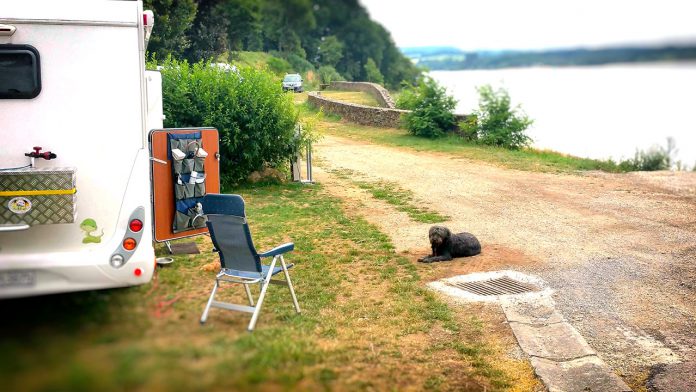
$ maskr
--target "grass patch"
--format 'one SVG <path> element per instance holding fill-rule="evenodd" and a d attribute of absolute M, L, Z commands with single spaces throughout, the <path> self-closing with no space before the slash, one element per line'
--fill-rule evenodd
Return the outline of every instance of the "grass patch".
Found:
<path fill-rule="evenodd" d="M 1 301 L 0 310 L 7 316 L 0 325 L 0 376 L 5 390 L 238 390 L 407 389 L 417 385 L 429 389 L 462 390 L 478 385 L 478 389 L 498 390 L 517 383 L 516 378 L 502 371 L 497 363 L 506 354 L 487 348 L 469 352 L 444 343 L 461 341 L 468 345 L 480 344 L 485 348 L 477 320 L 463 317 L 424 288 L 419 266 L 396 253 L 388 237 L 361 218 L 347 216 L 340 201 L 327 195 L 320 185 L 304 186 L 293 184 L 235 189 L 245 198 L 251 229 L 259 251 L 291 239 L 297 247 L 286 258 L 295 265 L 291 272 L 303 313 L 296 316 L 287 290 L 280 286 L 271 286 L 255 333 L 245 332 L 249 315 L 212 308 L 206 326 L 197 323 L 213 283 L 214 272 L 202 268 L 216 260 L 208 237 L 197 237 L 201 255 L 176 255 L 174 264 L 157 270 L 156 278 L 149 284 L 137 287 Z M 223 287 L 218 293 L 219 301 L 245 301 L 242 287 Z"/>
<path fill-rule="evenodd" d="M 415 205 L 417 202 L 412 192 L 401 188 L 395 183 L 385 181 L 373 182 L 358 180 L 362 175 L 359 173 L 349 169 L 330 169 L 329 171 L 338 177 L 351 182 L 360 188 L 371 193 L 374 198 L 384 201 L 392 205 L 399 211 L 404 212 L 414 221 L 425 223 L 439 223 L 447 221 L 451 218 L 429 209 Z"/>
<path fill-rule="evenodd" d="M 269 60 L 274 57 L 268 53 L 262 52 L 239 51 L 231 53 L 227 52 L 219 56 L 218 60 L 224 62 L 228 61 L 233 64 L 239 66 L 249 66 L 257 69 L 261 69 L 267 67 Z"/>
<path fill-rule="evenodd" d="M 378 101 L 371 95 L 365 92 L 353 91 L 339 91 L 325 90 L 321 91 L 321 95 L 326 98 L 345 102 L 352 103 L 369 106 L 380 107 Z"/>
<path fill-rule="evenodd" d="M 548 150 L 529 149 L 511 150 L 468 142 L 458 136 L 452 135 L 441 138 L 431 139 L 414 136 L 404 129 L 380 128 L 360 125 L 325 117 L 317 125 L 319 130 L 330 135 L 371 142 L 391 146 L 407 148 L 419 151 L 444 152 L 465 159 L 477 160 L 512 169 L 543 172 L 568 172 L 594 170 L 599 170 L 609 172 L 624 172 L 628 170 L 625 166 L 621 166 L 611 160 L 606 161 L 572 156 Z M 305 111 L 317 110 L 305 104 Z"/>

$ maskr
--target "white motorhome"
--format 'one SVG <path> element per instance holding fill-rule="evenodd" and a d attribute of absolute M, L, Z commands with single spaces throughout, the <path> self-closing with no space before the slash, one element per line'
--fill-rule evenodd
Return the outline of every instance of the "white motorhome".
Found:
<path fill-rule="evenodd" d="M 0 7 L 0 180 L 0 298 L 135 285 L 150 282 L 155 264 L 152 230 L 149 130 L 162 127 L 161 79 L 158 72 L 146 72 L 144 59 L 148 36 L 153 24 L 153 13 L 144 12 L 140 1 L 23 1 L 4 1 Z"/>

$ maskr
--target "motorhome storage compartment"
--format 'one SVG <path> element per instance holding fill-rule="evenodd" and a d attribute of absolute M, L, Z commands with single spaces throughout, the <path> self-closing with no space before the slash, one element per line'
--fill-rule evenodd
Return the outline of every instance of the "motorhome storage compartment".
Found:
<path fill-rule="evenodd" d="M 34 225 L 43 224 L 74 223 L 76 216 L 76 177 L 74 168 L 29 168 L 13 170 L 0 171 L 0 224 L 25 224 Z"/>

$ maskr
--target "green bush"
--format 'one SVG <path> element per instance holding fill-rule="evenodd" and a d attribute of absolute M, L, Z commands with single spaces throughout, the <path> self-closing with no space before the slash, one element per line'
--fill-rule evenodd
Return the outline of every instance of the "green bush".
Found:
<path fill-rule="evenodd" d="M 318 73 L 321 83 L 328 84 L 334 81 L 341 80 L 343 79 L 339 73 L 335 69 L 335 68 L 329 65 L 325 65 L 318 68 Z"/>
<path fill-rule="evenodd" d="M 642 150 L 637 150 L 633 159 L 630 159 L 620 162 L 619 167 L 626 171 L 646 171 L 669 170 L 672 165 L 672 157 L 676 150 L 676 146 L 673 138 L 667 138 L 667 148 L 657 145 L 652 147 L 646 151 Z"/>
<path fill-rule="evenodd" d="M 521 111 L 520 107 L 512 108 L 508 92 L 501 88 L 495 91 L 489 84 L 476 88 L 480 96 L 479 101 L 479 109 L 474 112 L 476 122 L 459 123 L 460 130 L 469 135 L 471 139 L 483 144 L 497 146 L 512 149 L 518 149 L 528 146 L 532 140 L 526 135 L 525 130 L 534 122 Z"/>
<path fill-rule="evenodd" d="M 310 62 L 294 53 L 290 53 L 292 54 L 287 55 L 286 59 L 289 63 L 291 67 L 291 71 L 296 73 L 300 73 L 304 74 L 308 71 L 314 71 L 314 66 Z"/>
<path fill-rule="evenodd" d="M 276 74 L 283 74 L 289 72 L 292 68 L 291 64 L 286 60 L 281 58 L 275 57 L 270 57 L 267 62 L 267 65 L 270 70 Z"/>
<path fill-rule="evenodd" d="M 397 107 L 403 109 L 411 110 L 411 112 L 403 116 L 405 126 L 413 135 L 432 138 L 443 136 L 455 128 L 456 122 L 453 112 L 456 105 L 456 100 L 452 97 L 447 95 L 445 88 L 440 86 L 431 78 L 426 77 L 419 80 L 417 87 L 405 85 L 404 89 L 397 100 Z"/>
<path fill-rule="evenodd" d="M 216 127 L 220 133 L 221 177 L 226 186 L 244 181 L 250 173 L 265 166 L 280 167 L 313 138 L 311 127 L 305 127 L 300 135 L 295 134 L 298 120 L 298 111 L 293 103 L 291 95 L 283 94 L 276 77 L 269 72 L 248 67 L 240 67 L 238 72 L 224 70 L 202 62 L 191 64 L 169 58 L 162 64 L 163 98 L 166 127 Z M 153 68 L 155 64 L 150 62 L 149 67 Z"/>

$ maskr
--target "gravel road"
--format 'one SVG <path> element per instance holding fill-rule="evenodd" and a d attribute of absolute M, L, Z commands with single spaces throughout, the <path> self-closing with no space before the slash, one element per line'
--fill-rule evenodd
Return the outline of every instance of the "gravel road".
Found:
<path fill-rule="evenodd" d="M 451 217 L 445 224 L 455 231 L 469 231 L 478 237 L 489 256 L 478 261 L 458 260 L 451 262 L 469 266 L 453 270 L 471 272 L 511 268 L 542 277 L 555 291 L 554 298 L 560 311 L 578 329 L 597 352 L 629 385 L 663 391 L 696 390 L 696 380 L 693 376 L 696 360 L 696 174 L 669 172 L 616 174 L 595 172 L 572 174 L 550 174 L 512 170 L 448 155 L 387 147 L 344 138 L 326 137 L 315 149 L 322 167 L 315 169 L 315 176 L 329 191 L 354 203 L 367 219 L 390 235 L 398 251 L 408 252 L 414 259 L 428 252 L 427 235 L 428 224 L 415 222 L 383 202 L 374 200 L 350 182 L 330 174 L 329 169 L 351 169 L 368 181 L 389 181 L 411 191 L 423 206 Z"/>

